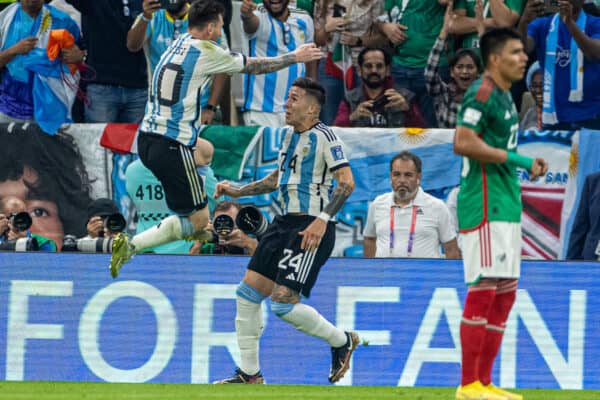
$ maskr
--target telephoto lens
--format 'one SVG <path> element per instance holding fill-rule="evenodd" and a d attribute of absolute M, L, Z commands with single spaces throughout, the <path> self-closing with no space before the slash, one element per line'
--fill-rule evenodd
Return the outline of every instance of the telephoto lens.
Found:
<path fill-rule="evenodd" d="M 239 210 L 236 220 L 236 223 L 240 230 L 247 234 L 253 234 L 259 240 L 264 233 L 267 229 L 269 224 L 267 220 L 264 216 L 259 209 L 253 206 L 245 206 Z"/>
<path fill-rule="evenodd" d="M 6 241 L 0 244 L 0 251 L 12 251 L 16 252 L 37 251 L 39 250 L 39 245 L 37 239 L 33 237 L 28 238 L 18 238 L 20 239 Z"/>
<path fill-rule="evenodd" d="M 225 236 L 231 233 L 234 229 L 235 225 L 233 219 L 229 215 L 225 214 L 221 214 L 214 218 L 213 227 L 216 233 L 221 236 Z"/>

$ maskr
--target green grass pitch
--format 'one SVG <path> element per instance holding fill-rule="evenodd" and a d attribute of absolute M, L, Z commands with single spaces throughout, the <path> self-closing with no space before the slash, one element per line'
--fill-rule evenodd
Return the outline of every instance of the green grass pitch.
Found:
<path fill-rule="evenodd" d="M 454 399 L 455 388 L 360 387 L 309 386 L 305 385 L 202 385 L 180 384 L 133 384 L 42 382 L 0 382 L 0 400 L 30 400 L 142 400 L 156 399 L 163 400 L 174 399 L 191 400 L 195 399 L 202 400 L 285 400 L 289 399 L 298 400 L 393 400 L 427 400 Z M 517 391 L 527 400 L 600 400 L 600 391 L 579 391 L 530 389 Z"/>

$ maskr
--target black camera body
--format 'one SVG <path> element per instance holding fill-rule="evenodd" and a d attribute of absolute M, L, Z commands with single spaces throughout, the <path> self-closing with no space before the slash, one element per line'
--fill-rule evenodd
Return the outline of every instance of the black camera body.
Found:
<path fill-rule="evenodd" d="M 262 236 L 268 228 L 269 223 L 268 221 L 259 209 L 253 206 L 246 206 L 241 208 L 236 217 L 236 223 L 240 230 L 247 234 L 253 235 L 260 241 Z"/>
<path fill-rule="evenodd" d="M 334 2 L 333 9 L 333 17 L 335 18 L 344 17 L 347 10 L 345 6 L 335 3 Z"/>
<path fill-rule="evenodd" d="M 26 231 L 31 227 L 32 223 L 32 218 L 28 212 L 23 211 L 18 213 L 11 213 L 9 216 L 9 222 L 13 229 L 20 231 Z"/>
<path fill-rule="evenodd" d="M 123 215 L 119 213 L 115 213 L 104 217 L 103 219 L 105 227 L 113 233 L 118 232 L 123 232 L 126 226 L 126 221 Z M 100 230 L 99 237 L 103 237 L 105 232 Z"/>
<path fill-rule="evenodd" d="M 383 94 L 374 99 L 372 109 L 377 110 L 382 109 L 388 104 L 389 100 L 385 94 Z"/>

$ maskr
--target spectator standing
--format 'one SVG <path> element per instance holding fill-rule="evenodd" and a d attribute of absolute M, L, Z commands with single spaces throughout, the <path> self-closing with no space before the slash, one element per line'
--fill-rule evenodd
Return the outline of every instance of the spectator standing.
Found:
<path fill-rule="evenodd" d="M 59 29 L 66 29 L 73 37 L 75 42 L 80 43 L 80 31 L 76 23 L 66 14 L 51 6 L 45 5 L 43 1 L 37 0 L 24 0 L 12 4 L 0 13 L 0 65 L 2 72 L 0 83 L 0 122 L 19 122 L 36 121 L 48 131 L 46 124 L 48 116 L 52 120 L 56 115 L 46 115 L 57 111 L 53 108 L 49 109 L 47 104 L 36 106 L 36 90 L 51 90 L 44 85 L 44 89 L 34 89 L 34 83 L 35 75 L 45 75 L 34 67 L 43 63 L 49 67 L 52 66 L 46 51 L 52 30 Z M 84 58 L 84 53 L 76 43 L 74 47 L 62 49 L 60 55 L 62 64 L 80 63 Z M 67 122 L 70 117 L 70 108 L 74 99 L 74 92 L 70 91 L 65 100 L 65 113 L 63 122 Z M 54 134 L 57 128 L 53 128 L 49 133 Z M 58 74 L 63 73 L 61 64 Z M 76 85 L 76 79 L 70 83 Z"/>
<path fill-rule="evenodd" d="M 406 117 L 410 109 L 421 117 L 412 101 L 415 95 L 406 89 L 394 87 L 390 72 L 391 56 L 384 50 L 380 48 L 364 48 L 358 56 L 358 63 L 357 72 L 361 79 L 361 83 L 358 87 L 347 92 L 338 109 L 334 125 L 339 126 L 388 127 L 418 126 L 412 120 L 409 124 Z"/>
<path fill-rule="evenodd" d="M 519 29 L 523 37 L 527 37 L 527 50 L 535 50 L 546 83 L 543 89 L 543 106 L 542 119 L 543 127 L 549 129 L 577 129 L 581 127 L 600 130 L 600 55 L 600 18 L 589 15 L 582 9 L 583 0 L 559 0 L 560 12 L 536 19 L 543 11 L 544 3 L 540 0 L 529 0 L 519 24 Z"/>
<path fill-rule="evenodd" d="M 449 33 L 457 35 L 462 35 L 462 48 L 479 48 L 479 38 L 482 34 L 481 25 L 477 17 L 477 3 L 481 3 L 484 29 L 508 27 L 510 28 L 515 26 L 523 10 L 527 0 L 456 0 L 454 8 L 456 15 L 455 21 L 452 25 Z"/>
<path fill-rule="evenodd" d="M 137 123 L 142 119 L 147 98 L 147 80 L 145 59 L 143 53 L 130 53 L 126 46 L 127 34 L 136 16 L 142 12 L 142 0 L 66 0 L 81 13 L 83 35 L 87 51 L 86 63 L 95 71 L 95 78 L 86 85 L 87 100 L 84 105 L 85 122 L 91 123 L 112 122 Z"/>
<path fill-rule="evenodd" d="M 383 12 L 383 0 L 315 0 L 314 7 L 315 42 L 327 53 L 327 58 L 320 61 L 318 68 L 318 80 L 325 87 L 327 94 L 326 103 L 322 109 L 320 119 L 327 124 L 333 124 L 339 104 L 343 99 L 346 91 L 354 88 L 350 79 L 357 62 L 358 53 L 365 47 L 376 46 L 374 23 Z"/>
<path fill-rule="evenodd" d="M 460 258 L 455 229 L 450 213 L 444 202 L 424 192 L 420 185 L 422 165 L 420 158 L 412 153 L 405 151 L 394 156 L 390 162 L 390 176 L 392 191 L 378 196 L 369 206 L 367 220 L 364 231 L 363 251 L 365 257 L 396 257 L 441 258 L 440 245 L 443 246 L 446 258 Z"/>
<path fill-rule="evenodd" d="M 446 7 L 448 0 L 386 0 L 385 5 L 386 13 L 379 18 L 377 25 L 379 30 L 394 47 L 395 53 L 392 62 L 392 74 L 395 84 L 414 92 L 428 128 L 438 127 L 432 100 L 427 91 L 424 74 L 429 54 L 442 27 Z M 440 68 L 447 71 L 447 55 L 442 54 L 439 64 Z M 443 70 L 442 75 L 446 75 Z"/>
<path fill-rule="evenodd" d="M 452 8 L 452 2 L 448 2 L 441 31 L 431 50 L 425 72 L 425 79 L 428 92 L 432 99 L 439 128 L 455 129 L 456 118 L 463 95 L 471 84 L 478 76 L 482 72 L 481 63 L 478 55 L 472 49 L 460 49 L 449 60 L 451 81 L 446 83 L 438 73 L 440 58 L 445 48 L 448 35 L 455 20 Z M 478 30 L 482 35 L 483 29 L 481 7 L 480 1 L 478 1 L 480 7 L 476 7 L 479 23 Z"/>
<path fill-rule="evenodd" d="M 568 249 L 566 259 L 571 260 L 600 260 L 600 172 L 586 176 L 578 208 L 569 239 Z"/>
<path fill-rule="evenodd" d="M 277 56 L 293 51 L 303 44 L 314 42 L 314 28 L 312 19 L 305 11 L 288 7 L 289 0 L 274 2 L 263 0 L 263 7 L 258 7 L 250 0 L 243 0 L 241 7 L 241 16 L 244 33 L 249 43 L 249 57 L 258 57 Z M 285 112 L 284 107 L 287 94 L 292 83 L 298 77 L 310 76 L 314 77 L 315 63 L 309 64 L 296 64 L 278 71 L 260 75 L 244 74 L 244 104 L 242 108 L 245 125 L 281 126 L 285 125 Z"/>

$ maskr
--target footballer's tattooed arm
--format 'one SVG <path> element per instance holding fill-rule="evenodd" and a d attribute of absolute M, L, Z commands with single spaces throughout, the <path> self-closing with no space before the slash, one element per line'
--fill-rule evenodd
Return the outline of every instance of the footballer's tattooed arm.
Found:
<path fill-rule="evenodd" d="M 334 172 L 334 177 L 337 183 L 332 196 L 331 200 L 324 209 L 324 210 L 328 215 L 333 216 L 340 210 L 347 199 L 353 191 L 355 186 L 353 176 L 349 166 L 340 168 Z"/>

